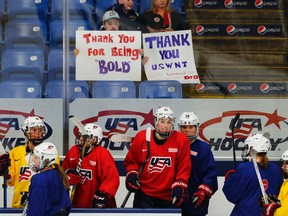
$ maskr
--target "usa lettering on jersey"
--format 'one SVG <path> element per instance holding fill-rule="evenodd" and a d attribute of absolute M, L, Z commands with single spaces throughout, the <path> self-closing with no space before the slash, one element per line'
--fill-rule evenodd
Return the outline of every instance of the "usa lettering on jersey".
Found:
<path fill-rule="evenodd" d="M 171 157 L 152 157 L 148 166 L 148 172 L 150 173 L 157 172 L 161 172 L 163 171 L 165 167 L 170 167 L 172 166 L 172 162 Z"/>

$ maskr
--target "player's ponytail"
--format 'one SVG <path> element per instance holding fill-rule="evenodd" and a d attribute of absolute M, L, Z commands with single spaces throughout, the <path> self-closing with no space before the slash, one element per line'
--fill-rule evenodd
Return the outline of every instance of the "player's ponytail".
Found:
<path fill-rule="evenodd" d="M 60 175 L 60 176 L 63 181 L 64 186 L 67 191 L 71 190 L 70 189 L 70 186 L 67 175 L 65 173 L 62 167 L 59 165 L 55 163 L 53 165 Z"/>

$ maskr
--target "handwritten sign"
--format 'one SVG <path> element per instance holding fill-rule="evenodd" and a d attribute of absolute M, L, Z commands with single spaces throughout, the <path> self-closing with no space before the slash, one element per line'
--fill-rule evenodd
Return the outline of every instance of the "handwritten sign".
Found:
<path fill-rule="evenodd" d="M 200 83 L 199 77 L 196 68 L 195 64 L 193 51 L 191 30 L 185 30 L 183 31 L 164 32 L 158 33 L 151 33 L 143 34 L 143 43 L 144 55 L 148 57 L 148 61 L 144 64 L 145 70 L 146 75 L 148 80 L 177 80 L 183 83 Z"/>
<path fill-rule="evenodd" d="M 141 47 L 141 31 L 76 31 L 76 47 L 79 51 L 79 53 L 76 57 L 76 80 L 124 80 L 141 81 L 141 56 L 138 51 Z"/>

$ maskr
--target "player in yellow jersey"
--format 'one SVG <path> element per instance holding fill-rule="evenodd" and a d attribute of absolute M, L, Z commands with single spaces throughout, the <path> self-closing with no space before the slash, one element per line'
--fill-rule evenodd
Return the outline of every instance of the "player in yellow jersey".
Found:
<path fill-rule="evenodd" d="M 7 186 L 14 186 L 14 192 L 12 202 L 12 208 L 23 208 L 25 204 L 27 197 L 31 178 L 34 173 L 29 167 L 29 161 L 32 152 L 35 146 L 43 142 L 43 138 L 46 133 L 46 129 L 43 121 L 37 116 L 30 116 L 25 119 L 21 128 L 27 140 L 25 145 L 18 146 L 12 149 L 9 153 L 9 155 L 11 162 L 7 179 Z M 58 156 L 56 163 L 60 164 L 60 160 Z"/>

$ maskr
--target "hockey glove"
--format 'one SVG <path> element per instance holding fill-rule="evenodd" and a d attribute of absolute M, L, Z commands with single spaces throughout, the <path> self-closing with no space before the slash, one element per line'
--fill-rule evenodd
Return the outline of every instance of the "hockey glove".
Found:
<path fill-rule="evenodd" d="M 107 194 L 103 193 L 98 190 L 95 193 L 95 194 L 92 200 L 92 207 L 95 208 L 105 208 L 107 204 L 108 196 Z"/>
<path fill-rule="evenodd" d="M 172 188 L 171 200 L 172 204 L 177 207 L 182 206 L 180 205 L 186 201 L 188 197 L 187 188 L 187 183 L 185 181 L 181 180 L 177 181 L 175 181 L 172 185 L 171 190 Z"/>
<path fill-rule="evenodd" d="M 27 204 L 28 200 L 28 198 L 29 192 L 25 191 L 26 192 L 20 192 L 20 193 L 22 196 L 20 202 L 21 205 L 24 206 Z"/>
<path fill-rule="evenodd" d="M 129 172 L 128 172 L 126 176 L 126 180 L 125 182 L 127 190 L 131 191 L 132 192 L 137 192 L 140 188 L 140 183 L 141 183 L 139 178 L 137 177 L 138 173 L 137 171 L 133 170 Z"/>
<path fill-rule="evenodd" d="M 196 192 L 193 194 L 192 201 L 195 205 L 196 208 L 200 208 L 206 205 L 213 194 L 213 189 L 210 187 L 204 184 L 201 184 L 198 188 Z"/>
<path fill-rule="evenodd" d="M 267 200 L 269 203 L 270 204 L 275 203 L 280 205 L 280 200 L 279 200 L 277 195 L 270 194 L 266 194 L 267 196 Z M 260 196 L 259 200 L 259 204 L 263 207 L 265 205 L 265 201 L 263 197 L 264 196 Z"/>
<path fill-rule="evenodd" d="M 3 175 L 5 170 L 7 170 L 7 169 L 10 165 L 10 161 L 9 154 L 2 154 L 0 157 L 0 176 L 1 176 Z"/>
<path fill-rule="evenodd" d="M 276 211 L 276 209 L 280 207 L 280 204 L 275 203 L 272 203 L 268 204 L 264 204 L 262 208 L 264 212 L 264 216 L 273 216 L 275 211 Z"/>
<path fill-rule="evenodd" d="M 81 181 L 81 177 L 78 172 L 74 169 L 67 169 L 65 172 L 68 178 L 69 184 L 72 185 L 76 185 L 80 183 Z"/>

